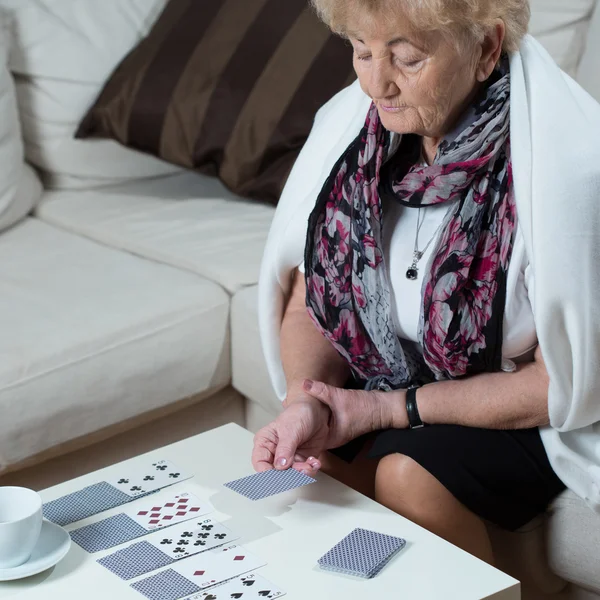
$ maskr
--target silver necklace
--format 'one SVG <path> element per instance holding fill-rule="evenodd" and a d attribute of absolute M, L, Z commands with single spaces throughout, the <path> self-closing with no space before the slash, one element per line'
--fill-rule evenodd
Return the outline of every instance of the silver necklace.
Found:
<path fill-rule="evenodd" d="M 425 247 L 421 250 L 418 249 L 418 239 L 420 230 L 424 221 L 425 214 L 421 220 L 421 206 L 418 210 L 417 224 L 414 247 L 412 264 L 411 264 L 406 273 L 407 279 L 412 280 L 418 279 L 418 263 L 426 252 L 433 241 L 436 238 L 437 234 L 441 228 L 441 224 L 437 229 Z"/>

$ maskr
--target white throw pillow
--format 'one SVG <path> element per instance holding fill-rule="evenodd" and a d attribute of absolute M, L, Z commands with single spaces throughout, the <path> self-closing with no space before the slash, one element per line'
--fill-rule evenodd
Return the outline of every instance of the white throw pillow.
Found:
<path fill-rule="evenodd" d="M 0 8 L 11 17 L 13 41 L 9 60 L 10 68 L 15 76 L 27 159 L 42 171 L 46 184 L 51 187 L 88 187 L 175 173 L 181 169 L 150 156 L 125 148 L 110 140 L 74 140 L 74 134 L 81 120 L 118 64 L 148 31 L 164 7 L 166 0 L 0 0 Z"/>
<path fill-rule="evenodd" d="M 597 0 L 530 0 L 532 14 L 530 32 L 546 49 L 565 72 L 574 77 L 576 74 L 583 51 L 590 17 Z"/>
<path fill-rule="evenodd" d="M 7 30 L 4 23 L 0 22 L 0 231 L 8 228 L 26 216 L 35 206 L 42 196 L 42 185 L 32 168 L 24 162 L 24 154 L 19 121 L 19 117 L 13 79 L 7 67 Z"/>
<path fill-rule="evenodd" d="M 597 0 L 597 5 L 593 17 L 591 21 L 584 55 L 581 62 L 578 79 L 582 86 L 600 102 L 600 1 Z"/>

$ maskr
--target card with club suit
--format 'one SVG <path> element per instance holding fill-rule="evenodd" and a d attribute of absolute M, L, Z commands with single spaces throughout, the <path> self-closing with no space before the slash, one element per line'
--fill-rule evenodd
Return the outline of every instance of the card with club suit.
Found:
<path fill-rule="evenodd" d="M 174 526 L 165 531 L 154 532 L 144 539 L 98 560 L 101 565 L 125 580 L 129 580 L 170 564 L 187 557 L 230 543 L 240 537 L 220 523 L 211 519 L 205 519 L 196 521 L 188 521 Z"/>
<path fill-rule="evenodd" d="M 201 501 L 191 493 L 184 492 L 170 497 L 164 496 L 160 498 L 146 498 L 144 502 L 124 512 L 80 528 L 74 530 L 70 532 L 72 540 L 87 551 L 91 553 L 107 549 L 143 536 L 152 531 L 177 524 L 195 518 L 213 511 L 213 507 L 207 502 Z"/>
<path fill-rule="evenodd" d="M 254 570 L 267 564 L 240 546 L 235 545 L 222 548 L 218 548 L 176 563 L 171 568 L 131 584 L 131 586 L 151 600 L 175 600 L 196 593 Z"/>
<path fill-rule="evenodd" d="M 46 519 L 61 526 L 65 526 L 114 508 L 127 504 L 135 499 L 152 493 L 181 481 L 188 480 L 192 476 L 185 473 L 176 467 L 172 462 L 165 460 L 160 460 L 135 468 L 125 467 L 123 472 L 107 481 L 102 481 L 44 504 L 43 513 Z"/>

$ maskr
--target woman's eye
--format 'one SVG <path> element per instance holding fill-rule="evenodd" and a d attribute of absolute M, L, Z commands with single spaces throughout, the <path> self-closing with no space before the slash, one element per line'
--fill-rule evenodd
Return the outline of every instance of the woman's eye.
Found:
<path fill-rule="evenodd" d="M 416 67 L 421 64 L 422 60 L 423 59 L 418 59 L 406 60 L 398 59 L 398 63 L 399 62 L 401 66 L 408 68 L 412 68 Z"/>
<path fill-rule="evenodd" d="M 361 61 L 366 61 L 370 60 L 371 56 L 372 55 L 362 55 L 364 56 L 357 55 L 357 59 Z"/>

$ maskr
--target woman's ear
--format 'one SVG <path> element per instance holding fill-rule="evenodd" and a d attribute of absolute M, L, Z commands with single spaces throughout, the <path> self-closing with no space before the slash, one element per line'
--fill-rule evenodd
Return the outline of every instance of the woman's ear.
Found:
<path fill-rule="evenodd" d="M 497 19 L 493 27 L 488 30 L 481 45 L 482 54 L 478 63 L 476 75 L 479 82 L 483 82 L 487 80 L 492 73 L 500 58 L 505 37 L 505 24 L 501 19 Z"/>

